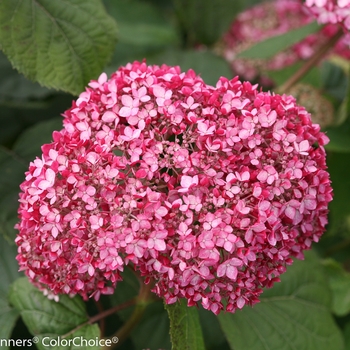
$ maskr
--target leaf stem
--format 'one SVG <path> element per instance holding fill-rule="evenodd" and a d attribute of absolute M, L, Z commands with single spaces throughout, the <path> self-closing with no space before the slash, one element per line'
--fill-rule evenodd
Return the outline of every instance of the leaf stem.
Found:
<path fill-rule="evenodd" d="M 89 318 L 89 320 L 79 325 L 67 333 L 63 335 L 62 334 L 62 338 L 66 338 L 67 337 L 76 331 L 88 324 L 92 324 L 113 314 L 123 309 L 133 305 L 136 303 L 137 298 L 135 297 L 123 303 L 99 313 L 96 315 Z"/>
<path fill-rule="evenodd" d="M 92 324 L 113 314 L 117 312 L 130 306 L 135 305 L 137 298 L 135 297 L 121 304 L 115 306 L 111 308 L 97 314 L 97 315 L 90 317 L 89 321 L 86 323 L 91 324 Z"/>
<path fill-rule="evenodd" d="M 300 79 L 306 75 L 306 73 L 319 63 L 328 51 L 330 49 L 334 46 L 344 33 L 343 29 L 340 26 L 335 35 L 331 37 L 326 41 L 324 43 L 300 68 L 297 72 L 290 77 L 285 83 L 280 86 L 277 90 L 284 93 L 297 83 Z"/>

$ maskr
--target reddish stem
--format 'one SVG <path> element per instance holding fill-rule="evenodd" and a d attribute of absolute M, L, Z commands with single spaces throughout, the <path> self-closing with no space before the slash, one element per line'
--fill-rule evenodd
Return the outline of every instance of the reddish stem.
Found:
<path fill-rule="evenodd" d="M 343 36 L 344 32 L 342 27 L 339 28 L 335 35 L 329 38 L 301 67 L 298 71 L 294 74 L 283 84 L 278 88 L 278 92 L 285 93 L 293 86 L 303 77 L 315 66 L 322 60 L 327 52 L 336 44 L 339 39 Z"/>

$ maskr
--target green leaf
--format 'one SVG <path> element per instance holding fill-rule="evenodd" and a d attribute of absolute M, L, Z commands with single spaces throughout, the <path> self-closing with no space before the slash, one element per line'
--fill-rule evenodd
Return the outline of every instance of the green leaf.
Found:
<path fill-rule="evenodd" d="M 264 292 L 260 298 L 261 302 L 252 308 L 247 306 L 233 314 L 220 314 L 219 319 L 222 328 L 232 349 L 238 350 L 340 350 L 344 347 L 342 336 L 333 319 L 330 312 L 331 296 L 323 270 L 317 258 L 309 252 L 305 261 L 296 261 L 281 278 L 282 281 Z"/>
<path fill-rule="evenodd" d="M 323 261 L 324 267 L 329 280 L 330 287 L 332 292 L 332 311 L 338 316 L 344 316 L 350 312 L 350 274 L 336 261 L 332 259 L 327 259 Z"/>
<path fill-rule="evenodd" d="M 30 332 L 35 335 L 48 333 L 63 334 L 70 332 L 74 328 L 80 325 L 88 320 L 86 313 L 84 304 L 80 297 L 71 298 L 66 295 L 60 295 L 59 303 L 53 300 L 49 300 L 42 292 L 31 284 L 25 276 L 16 280 L 11 286 L 9 296 L 11 304 L 20 312 Z"/>
<path fill-rule="evenodd" d="M 47 350 L 45 349 L 56 350 L 79 350 L 84 349 L 95 350 L 99 350 L 102 348 L 99 345 L 100 340 L 98 339 L 100 332 L 98 327 L 96 324 L 92 325 L 87 324 L 73 332 L 68 335 L 64 336 L 57 336 L 56 333 L 40 335 L 36 336 L 38 343 L 35 345 L 40 349 Z M 102 345 L 104 344 L 102 339 Z"/>
<path fill-rule="evenodd" d="M 184 300 L 180 300 L 180 301 L 173 304 L 167 305 L 165 307 L 168 313 L 170 321 L 170 334 L 172 345 L 172 350 L 205 350 L 204 344 L 203 337 L 198 314 L 198 310 L 194 307 L 188 307 Z"/>
<path fill-rule="evenodd" d="M 333 62 L 325 62 L 322 67 L 322 77 L 324 81 L 324 89 L 335 98 L 341 102 L 337 112 L 333 128 L 329 130 L 329 137 L 331 138 L 331 142 L 328 146 L 329 149 L 342 152 L 350 152 L 350 78 L 350 74 L 341 67 Z"/>
<path fill-rule="evenodd" d="M 42 144 L 52 141 L 52 132 L 53 130 L 62 128 L 62 118 L 55 118 L 48 121 L 39 123 L 32 127 L 27 129 L 16 141 L 12 150 L 0 146 L 0 232 L 4 236 L 12 239 L 14 235 L 14 225 L 17 221 L 18 196 L 20 183 L 24 180 L 25 176 L 24 174 L 27 170 L 29 166 L 29 161 L 34 160 L 36 156 L 40 156 L 41 152 L 40 148 Z"/>
<path fill-rule="evenodd" d="M 0 339 L 10 339 L 12 331 L 19 316 L 19 312 L 15 309 L 10 306 L 9 305 L 7 299 L 5 299 L 1 294 L 0 299 Z M 2 350 L 9 349 L 9 347 L 4 345 L 0 345 L 0 349 Z"/>
<path fill-rule="evenodd" d="M 153 55 L 159 52 L 159 49 L 147 46 L 138 45 L 134 45 L 127 43 L 122 42 L 118 42 L 118 45 L 117 45 L 111 61 L 104 69 L 105 73 L 109 76 L 121 67 L 121 66 L 125 66 L 128 62 L 140 61 Z M 146 63 L 149 63 L 148 59 Z"/>
<path fill-rule="evenodd" d="M 32 161 L 37 157 L 41 158 L 41 145 L 49 143 L 52 141 L 52 134 L 54 130 L 61 130 L 63 126 L 62 125 L 63 120 L 62 116 L 57 118 L 53 118 L 49 120 L 38 123 L 31 127 L 25 130 L 17 139 L 14 145 L 13 150 L 14 153 L 20 155 L 21 158 L 27 161 Z"/>
<path fill-rule="evenodd" d="M 85 339 L 94 339 L 99 336 L 99 330 L 97 325 L 91 325 L 87 324 L 88 318 L 83 301 L 78 296 L 71 298 L 66 295 L 60 295 L 59 302 L 53 300 L 49 300 L 43 293 L 32 285 L 25 276 L 16 280 L 12 285 L 10 289 L 9 298 L 11 303 L 20 313 L 25 324 L 32 335 L 38 336 L 39 340 L 37 347 L 40 349 L 72 349 L 79 348 L 72 345 L 72 341 L 65 347 L 65 340 L 62 344 L 56 342 L 57 338 L 69 340 L 80 336 Z M 94 349 L 99 349 L 99 346 L 88 347 Z M 50 343 L 58 346 L 45 346 Z"/>
<path fill-rule="evenodd" d="M 349 119 L 350 111 L 350 86 L 349 81 L 350 75 L 347 75 L 343 68 L 331 62 L 326 61 L 322 65 L 321 74 L 323 91 L 333 98 L 337 109 L 334 120 L 333 125 L 327 129 L 327 135 L 330 139 L 330 143 L 326 146 L 327 150 L 330 150 L 338 152 L 350 152 L 350 117 Z"/>
<path fill-rule="evenodd" d="M 332 201 L 329 206 L 330 212 L 329 217 L 332 230 L 338 227 L 343 225 L 344 221 L 350 214 L 349 197 L 350 199 L 350 176 L 347 176 L 349 171 L 350 157 L 350 153 L 343 153 L 329 152 L 327 158 L 328 170 L 331 176 L 332 185 L 334 197 Z"/>
<path fill-rule="evenodd" d="M 200 75 L 206 83 L 215 86 L 220 76 L 231 78 L 232 76 L 232 72 L 227 62 L 222 58 L 206 50 L 178 50 L 172 49 L 163 52 L 148 59 L 148 63 L 157 64 L 159 65 L 164 63 L 170 65 L 176 65 L 180 66 L 182 71 L 185 71 L 192 68 L 196 73 Z"/>
<path fill-rule="evenodd" d="M 0 235 L 10 240 L 14 239 L 14 226 L 17 220 L 18 197 L 19 189 L 19 185 L 24 179 L 24 173 L 26 169 L 26 162 L 15 154 L 12 151 L 0 146 L 0 223 Z"/>
<path fill-rule="evenodd" d="M 347 124 L 346 126 L 345 124 L 335 128 L 328 128 L 327 131 L 327 135 L 330 139 L 330 143 L 326 145 L 326 150 L 331 151 L 343 153 L 349 153 L 350 151 L 350 129 L 349 131 Z"/>
<path fill-rule="evenodd" d="M 346 324 L 344 330 L 345 346 L 345 350 L 350 350 L 350 322 L 349 322 L 347 323 Z"/>
<path fill-rule="evenodd" d="M 17 249 L 14 243 L 10 244 L 0 235 L 0 274 L 1 278 L 0 291 L 0 339 L 10 339 L 12 330 L 19 315 L 18 311 L 10 306 L 8 300 L 8 290 L 11 283 L 17 279 L 20 275 L 18 272 L 18 265 L 15 259 L 17 253 Z M 0 349 L 7 349 L 8 347 L 4 346 L 0 346 Z"/>
<path fill-rule="evenodd" d="M 342 101 L 349 93 L 349 87 L 348 81 L 349 79 L 342 68 L 329 61 L 324 61 L 321 67 L 321 81 L 322 89 L 335 98 L 339 101 Z"/>
<path fill-rule="evenodd" d="M 229 348 L 228 344 L 219 323 L 218 318 L 215 314 L 210 311 L 204 309 L 203 307 L 199 306 L 199 315 L 205 344 L 207 349 L 214 350 L 228 350 Z"/>
<path fill-rule="evenodd" d="M 341 103 L 336 115 L 335 121 L 333 126 L 335 127 L 341 125 L 345 122 L 346 122 L 349 116 L 350 108 L 350 98 L 347 96 Z"/>
<path fill-rule="evenodd" d="M 253 1 L 241 0 L 190 0 L 174 0 L 173 2 L 179 23 L 186 41 L 186 47 L 193 47 L 199 44 L 212 45 L 219 40 L 221 36 L 228 28 L 230 24 L 234 19 L 238 12 L 239 12 Z"/>
<path fill-rule="evenodd" d="M 315 21 L 300 28 L 295 29 L 283 34 L 269 38 L 254 45 L 248 49 L 239 53 L 238 58 L 263 59 L 267 59 L 272 57 L 279 52 L 284 50 L 290 47 L 294 44 L 300 41 L 307 36 L 319 30 L 320 26 Z"/>
<path fill-rule="evenodd" d="M 2 0 L 0 4 L 0 46 L 13 65 L 17 69 L 30 79 L 36 81 L 45 86 L 77 94 L 82 91 L 89 80 L 98 76 L 113 53 L 116 42 L 116 25 L 114 20 L 108 16 L 100 0 L 63 0 L 59 1 L 43 0 Z"/>
<path fill-rule="evenodd" d="M 134 45 L 142 45 L 147 46 L 168 44 L 176 41 L 175 32 L 170 28 L 159 26 L 160 25 L 136 23 L 123 23 L 123 30 L 120 34 L 120 38 L 123 42 L 127 42 Z"/>
<path fill-rule="evenodd" d="M 192 69 L 203 78 L 206 83 L 215 86 L 218 80 L 222 76 L 232 79 L 232 72 L 228 63 L 223 58 L 218 56 L 210 51 L 204 50 L 182 50 L 173 48 L 162 50 L 150 51 L 149 48 L 143 50 L 138 46 L 133 46 L 132 51 L 129 51 L 131 46 L 121 43 L 118 47 L 119 49 L 123 48 L 119 56 L 117 48 L 112 64 L 107 67 L 106 72 L 110 74 L 119 68 L 121 65 L 134 60 L 141 60 L 147 57 L 147 64 L 155 64 L 159 65 L 166 64 L 172 66 L 180 66 L 182 71 L 187 71 L 188 69 Z M 128 54 L 132 52 L 133 56 Z"/>
<path fill-rule="evenodd" d="M 153 302 L 148 305 L 142 318 L 130 335 L 134 345 L 135 345 L 135 349 L 170 349 L 171 346 L 169 332 L 169 319 L 167 313 L 164 308 L 162 300 L 158 300 Z"/>
<path fill-rule="evenodd" d="M 21 124 L 18 120 L 17 114 L 18 110 L 11 109 L 3 106 L 2 102 L 0 106 L 1 110 L 1 114 L 0 121 L 1 119 L 0 136 L 0 144 L 2 145 L 11 144 L 21 130 L 22 125 Z"/>
<path fill-rule="evenodd" d="M 342 102 L 338 109 L 337 116 L 335 123 L 336 125 L 327 129 L 327 135 L 330 139 L 330 143 L 326 145 L 326 149 L 337 152 L 348 153 L 350 152 L 350 117 L 349 119 L 350 111 L 350 88 L 349 79 L 341 68 L 330 63 L 325 62 L 322 67 L 323 88 L 330 94 Z"/>
<path fill-rule="evenodd" d="M 172 21 L 167 19 L 159 9 L 158 7 L 147 2 L 135 0 L 123 0 L 113 1 L 105 0 L 104 2 L 109 14 L 117 21 L 119 30 L 119 39 L 112 57 L 111 61 L 105 69 L 106 73 L 109 75 L 114 72 L 121 66 L 136 60 L 140 61 L 168 48 L 178 44 L 179 40 L 177 33 Z"/>
<path fill-rule="evenodd" d="M 5 240 L 1 235 L 0 237 L 0 274 L 1 278 L 0 289 L 0 295 L 2 296 L 8 294 L 8 289 L 11 283 L 15 281 L 20 275 L 18 271 L 18 265 L 16 259 L 17 251 L 17 247 L 14 242 L 9 242 Z"/>
<path fill-rule="evenodd" d="M 178 39 L 176 31 L 171 22 L 166 20 L 156 6 L 152 6 L 151 4 L 135 0 L 119 0 L 114 2 L 108 1 L 104 1 L 109 14 L 115 18 L 118 24 L 119 32 L 119 42 L 139 46 L 149 47 L 166 46 L 177 43 Z"/>
<path fill-rule="evenodd" d="M 18 72 L 12 68 L 11 64 L 8 60 L 6 56 L 0 51 L 0 102 L 3 103 L 5 102 L 8 103 L 8 100 L 16 100 L 17 105 L 24 100 L 33 99 L 38 99 L 46 97 L 53 92 L 41 86 L 37 83 L 27 80 L 22 74 L 18 74 Z"/>

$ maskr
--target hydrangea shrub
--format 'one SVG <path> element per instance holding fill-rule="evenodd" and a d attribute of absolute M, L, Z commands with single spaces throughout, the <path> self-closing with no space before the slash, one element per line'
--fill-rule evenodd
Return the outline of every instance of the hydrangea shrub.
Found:
<path fill-rule="evenodd" d="M 224 309 L 233 313 L 237 308 L 257 303 L 263 288 L 272 286 L 292 261 L 292 257 L 303 258 L 303 251 L 319 240 L 327 223 L 328 204 L 332 198 L 329 175 L 326 169 L 324 146 L 329 140 L 317 124 L 312 124 L 309 113 L 290 96 L 261 91 L 257 85 L 235 79 L 220 78 L 215 87 L 207 85 L 194 71 L 181 72 L 179 67 L 148 65 L 144 62 L 134 62 L 122 67 L 108 79 L 106 73 L 94 80 L 64 114 L 63 130 L 52 133 L 53 142 L 42 146 L 42 156 L 31 163 L 21 187 L 17 244 L 19 266 L 36 286 L 53 294 L 79 294 L 85 299 L 93 296 L 97 301 L 101 294 L 112 294 L 126 265 L 131 265 L 144 279 L 145 283 L 152 283 L 153 291 L 169 304 L 185 297 L 189 306 L 199 303 L 216 314 Z"/>

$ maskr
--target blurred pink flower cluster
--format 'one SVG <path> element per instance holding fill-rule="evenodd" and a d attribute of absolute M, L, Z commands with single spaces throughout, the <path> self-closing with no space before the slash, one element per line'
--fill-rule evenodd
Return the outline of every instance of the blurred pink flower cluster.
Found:
<path fill-rule="evenodd" d="M 266 76 L 267 72 L 281 69 L 291 65 L 298 61 L 307 59 L 312 56 L 321 45 L 329 38 L 335 35 L 338 29 L 337 24 L 329 24 L 322 28 L 319 32 L 309 35 L 301 41 L 295 44 L 291 47 L 266 60 L 256 59 L 249 60 L 236 57 L 239 53 L 268 38 L 286 33 L 291 30 L 296 29 L 312 22 L 315 17 L 305 5 L 299 0 L 275 0 L 271 1 L 266 1 L 251 8 L 239 14 L 232 24 L 229 30 L 223 37 L 223 46 L 221 50 L 224 56 L 231 64 L 233 71 L 244 79 L 251 80 L 258 79 L 263 84 L 269 85 L 272 83 Z M 350 48 L 348 38 L 344 37 L 338 41 L 333 50 L 332 53 L 350 60 Z"/>
<path fill-rule="evenodd" d="M 42 146 L 42 157 L 32 161 L 21 186 L 17 243 L 19 265 L 34 284 L 55 293 L 79 294 L 85 298 L 113 293 L 116 283 L 122 279 L 121 272 L 128 263 L 145 278 L 145 283 L 154 283 L 153 291 L 168 303 L 174 303 L 180 298 L 186 298 L 189 306 L 199 303 L 216 314 L 225 307 L 232 312 L 246 304 L 255 304 L 264 287 L 271 287 L 292 261 L 292 257 L 303 258 L 303 250 L 309 249 L 313 241 L 318 241 L 327 223 L 328 204 L 332 197 L 329 175 L 326 170 L 324 145 L 329 141 L 317 125 L 312 124 L 308 112 L 296 103 L 294 97 L 260 92 L 256 85 L 234 79 L 220 78 L 215 87 L 209 86 L 191 70 L 183 74 L 178 67 L 149 66 L 144 62 L 135 62 L 119 69 L 109 79 L 103 74 L 87 88 L 64 114 L 64 129 L 53 133 L 53 141 Z"/>
<path fill-rule="evenodd" d="M 305 0 L 305 6 L 309 8 L 320 24 L 325 24 L 330 23 L 335 24 L 339 23 L 339 24 L 343 25 L 346 30 L 350 30 L 350 0 Z"/>

